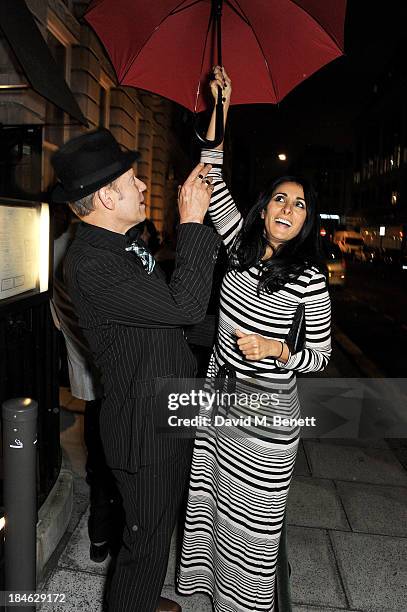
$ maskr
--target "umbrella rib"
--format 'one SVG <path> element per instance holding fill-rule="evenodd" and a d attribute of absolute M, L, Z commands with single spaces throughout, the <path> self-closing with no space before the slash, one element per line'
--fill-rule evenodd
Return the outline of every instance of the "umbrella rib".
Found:
<path fill-rule="evenodd" d="M 202 56 L 201 60 L 201 64 L 198 82 L 198 86 L 197 88 L 195 101 L 194 112 L 196 114 L 200 92 L 201 78 L 202 72 L 205 56 L 205 54 L 209 32 L 212 24 L 213 18 L 213 12 L 211 11 L 210 13 L 207 30 L 205 38 Z"/>
<path fill-rule="evenodd" d="M 132 67 L 134 63 L 145 46 L 160 27 L 166 19 L 179 9 L 185 2 L 185 0 L 181 0 L 177 6 L 164 16 L 158 24 L 154 29 L 149 35 L 140 47 L 138 52 L 132 59 L 128 67 L 120 79 L 121 84 L 125 78 Z M 197 0 L 198 2 L 202 0 Z"/>
<path fill-rule="evenodd" d="M 343 51 L 343 49 L 334 35 L 329 32 L 323 24 L 313 15 L 306 9 L 303 6 L 299 5 L 297 0 L 291 0 L 292 3 L 296 5 L 296 6 L 310 17 L 313 21 L 317 23 L 320 27 L 329 37 L 340 50 Z"/>
<path fill-rule="evenodd" d="M 181 6 L 181 8 L 178 7 L 181 5 L 179 5 L 174 9 L 171 11 L 170 15 L 174 15 L 183 11 L 203 1 L 201 0 L 196 0 L 185 6 Z"/>
<path fill-rule="evenodd" d="M 260 50 L 265 62 L 270 79 L 274 92 L 277 102 L 279 98 L 277 86 L 273 78 L 268 61 L 264 52 L 260 41 L 249 19 L 245 13 L 240 5 L 238 0 L 235 0 L 236 3 L 244 16 L 247 23 L 251 29 L 256 40 Z"/>
<path fill-rule="evenodd" d="M 245 22 L 249 25 L 250 25 L 248 20 L 246 16 L 238 11 L 234 5 L 229 1 L 231 0 L 225 0 L 225 4 L 227 4 L 232 11 L 237 15 Z"/>

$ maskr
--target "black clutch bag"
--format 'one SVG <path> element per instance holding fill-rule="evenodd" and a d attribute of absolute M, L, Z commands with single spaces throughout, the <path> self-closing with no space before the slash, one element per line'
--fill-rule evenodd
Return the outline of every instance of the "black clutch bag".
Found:
<path fill-rule="evenodd" d="M 304 347 L 305 343 L 305 308 L 304 304 L 299 304 L 294 315 L 294 319 L 288 334 L 285 340 L 285 342 L 289 348 L 291 354 L 301 351 Z"/>

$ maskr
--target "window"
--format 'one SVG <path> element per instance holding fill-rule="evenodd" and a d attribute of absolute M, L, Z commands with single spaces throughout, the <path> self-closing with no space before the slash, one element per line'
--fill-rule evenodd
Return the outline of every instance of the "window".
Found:
<path fill-rule="evenodd" d="M 24 125 L 20 126 L 0 126 L 0 192 L 4 197 L 30 199 L 40 194 L 42 189 L 41 180 L 42 127 L 39 125 L 35 126 Z"/>
<path fill-rule="evenodd" d="M 99 104 L 99 127 L 109 128 L 110 124 L 110 98 L 111 88 L 114 85 L 110 78 L 104 73 L 101 73 L 100 77 Z"/>
<path fill-rule="evenodd" d="M 396 145 L 394 153 L 395 167 L 400 167 L 401 159 L 401 147 L 400 145 Z"/>
<path fill-rule="evenodd" d="M 65 113 L 58 107 L 47 101 L 46 108 L 43 138 L 42 175 L 42 187 L 45 191 L 53 181 L 54 175 L 50 160 L 52 154 L 67 138 L 65 123 L 67 123 Z M 49 9 L 47 23 L 47 43 L 54 58 L 68 86 L 70 82 L 71 64 L 71 48 L 73 44 L 79 44 L 79 42 L 65 25 L 52 10 Z"/>
<path fill-rule="evenodd" d="M 45 140 L 56 145 L 61 145 L 64 140 L 64 112 L 59 107 L 48 101 L 46 102 L 45 125 L 45 129 L 44 136 Z M 48 32 L 47 39 L 47 43 L 60 71 L 64 78 L 66 78 L 67 52 L 66 47 L 50 32 Z"/>

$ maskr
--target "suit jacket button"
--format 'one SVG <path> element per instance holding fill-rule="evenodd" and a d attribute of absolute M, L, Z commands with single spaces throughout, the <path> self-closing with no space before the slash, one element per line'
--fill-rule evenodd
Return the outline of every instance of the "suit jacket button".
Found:
<path fill-rule="evenodd" d="M 136 524 L 132 526 L 132 530 L 135 531 L 139 530 L 138 529 L 138 524 L 137 526 Z"/>

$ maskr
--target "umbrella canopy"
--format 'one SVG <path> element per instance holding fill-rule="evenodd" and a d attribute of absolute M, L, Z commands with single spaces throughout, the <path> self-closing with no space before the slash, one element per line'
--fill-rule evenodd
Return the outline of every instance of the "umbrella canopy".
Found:
<path fill-rule="evenodd" d="M 222 32 L 223 62 L 233 82 L 233 104 L 276 103 L 283 99 L 293 88 L 320 68 L 343 54 L 344 28 L 346 0 L 223 0 Z M 98 35 L 110 56 L 120 84 L 141 88 L 166 97 L 195 112 L 206 109 L 205 99 L 200 90 L 200 84 L 205 82 L 213 65 L 217 63 L 216 37 L 208 26 L 214 3 L 208 0 L 93 0 L 85 17 Z"/>

